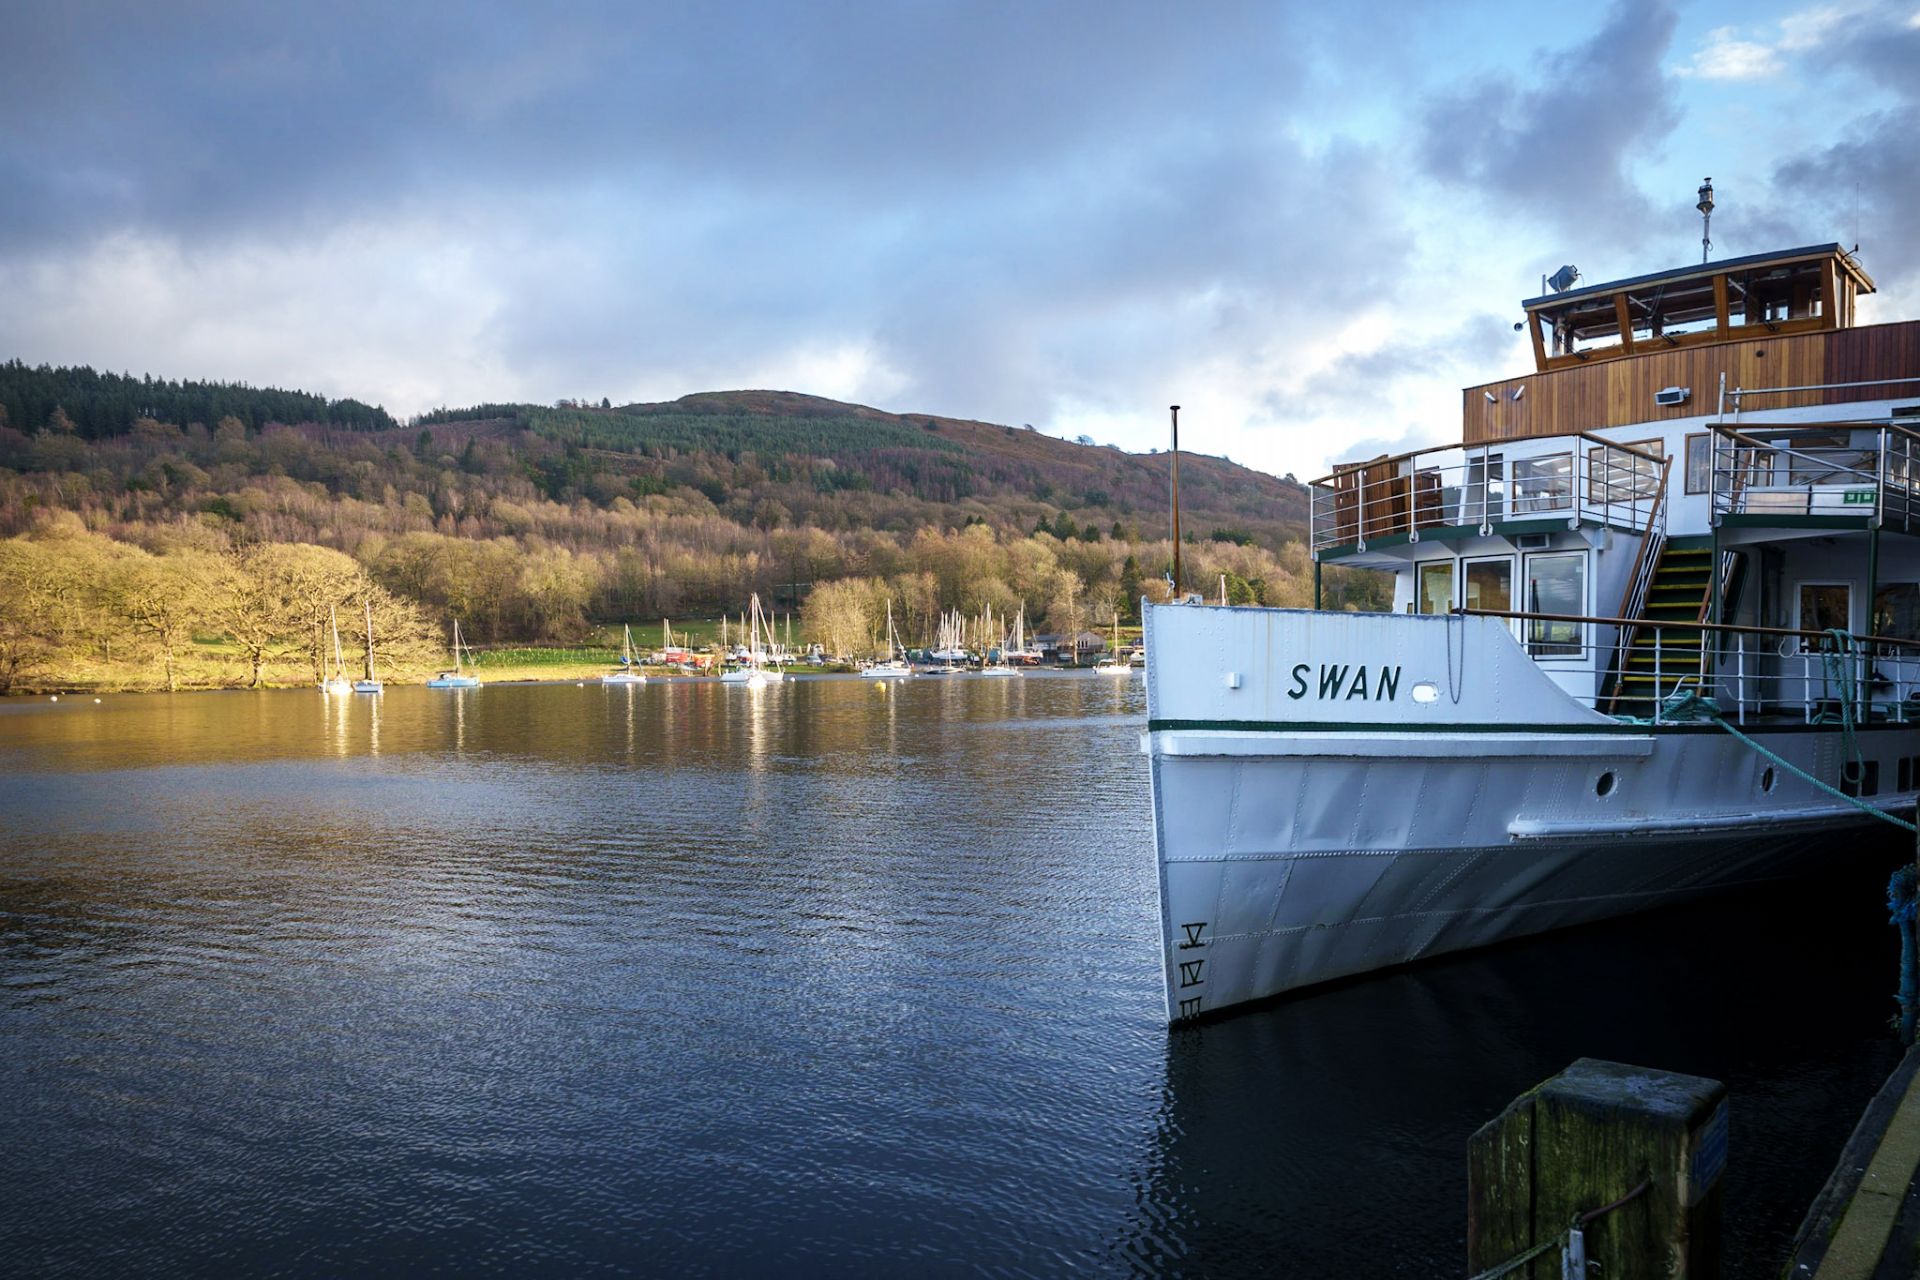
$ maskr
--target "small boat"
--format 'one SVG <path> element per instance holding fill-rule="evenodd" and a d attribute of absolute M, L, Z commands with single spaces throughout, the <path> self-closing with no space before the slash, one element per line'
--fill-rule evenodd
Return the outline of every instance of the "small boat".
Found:
<path fill-rule="evenodd" d="M 902 655 L 895 628 L 889 596 L 887 603 L 887 659 L 870 665 L 863 670 L 861 674 L 879 679 L 903 678 L 914 676 L 914 670 Z"/>
<path fill-rule="evenodd" d="M 366 602 L 366 661 L 364 678 L 354 681 L 352 685 L 352 691 L 357 694 L 379 694 L 383 692 L 383 683 L 376 677 L 374 661 L 374 645 L 371 612 L 371 599 Z"/>
<path fill-rule="evenodd" d="M 769 669 L 763 664 L 766 651 L 761 648 L 763 617 L 759 598 L 756 592 L 750 598 L 750 615 L 744 665 L 727 670 L 720 677 L 721 683 L 758 687 L 777 682 L 784 677 L 778 669 Z M 768 650 L 771 649 L 771 621 L 764 623 L 768 633 Z"/>
<path fill-rule="evenodd" d="M 983 665 L 979 674 L 988 677 L 1007 677 L 1021 674 L 1018 670 L 1011 666 L 1007 659 L 1008 647 L 1004 634 L 998 646 L 989 647 L 985 637 L 991 623 L 991 610 L 983 611 L 982 631 Z"/>
<path fill-rule="evenodd" d="M 603 675 L 600 682 L 604 685 L 636 685 L 646 682 L 645 673 L 639 670 L 634 657 L 630 624 L 623 624 L 623 643 L 620 667 Z"/>
<path fill-rule="evenodd" d="M 334 695 L 347 695 L 353 692 L 353 685 L 346 675 L 337 626 L 337 617 L 334 610 L 330 605 L 330 626 L 332 642 L 332 659 L 319 686 L 324 693 Z"/>
<path fill-rule="evenodd" d="M 1111 650 L 1094 663 L 1094 670 L 1105 674 L 1130 675 L 1133 669 L 1131 663 L 1120 658 L 1117 611 L 1113 619 L 1113 638 Z"/>
<path fill-rule="evenodd" d="M 481 682 L 476 677 L 464 673 L 462 665 L 462 645 L 457 617 L 453 622 L 453 654 L 455 661 L 454 668 L 450 671 L 439 672 L 427 682 L 427 688 L 477 688 Z"/>

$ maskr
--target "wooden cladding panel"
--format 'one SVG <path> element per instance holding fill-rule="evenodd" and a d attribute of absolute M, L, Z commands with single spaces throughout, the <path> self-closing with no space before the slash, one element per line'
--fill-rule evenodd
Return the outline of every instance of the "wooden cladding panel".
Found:
<path fill-rule="evenodd" d="M 1854 382 L 1907 377 L 1920 377 L 1920 321 L 1838 331 L 1832 337 L 1833 344 L 1828 357 L 1826 382 Z M 1920 403 L 1920 382 L 1900 386 L 1862 389 L 1860 393 L 1846 398 L 1891 398 Z"/>
<path fill-rule="evenodd" d="M 1717 409 L 1720 374 L 1725 371 L 1729 390 L 1867 381 L 1920 375 L 1920 320 L 1852 329 L 1752 338 L 1709 346 L 1658 351 L 1643 340 L 1635 357 L 1547 371 L 1465 389 L 1463 400 L 1463 439 L 1468 443 L 1570 434 L 1580 431 L 1712 414 Z M 1905 388 L 1860 388 L 1753 398 L 1747 409 L 1794 407 L 1910 395 L 1920 403 L 1920 382 Z M 1681 406 L 1657 406 L 1654 393 L 1668 386 L 1690 387 L 1692 397 Z"/>

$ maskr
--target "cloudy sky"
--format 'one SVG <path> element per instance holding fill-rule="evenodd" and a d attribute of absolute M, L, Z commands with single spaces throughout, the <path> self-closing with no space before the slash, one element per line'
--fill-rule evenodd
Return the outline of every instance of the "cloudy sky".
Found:
<path fill-rule="evenodd" d="M 0 357 L 287 386 L 381 402 L 397 414 L 488 400 L 667 399 L 695 391 L 767 386 L 890 408 L 1024 424 L 1141 449 L 1163 442 L 1167 403 L 1183 403 L 1183 444 L 1306 479 L 1333 459 L 1458 436 L 1459 387 L 1516 371 L 1529 359 L 1511 324 L 1546 272 L 1574 262 L 1590 283 L 1688 262 L 1700 253 L 1695 186 L 1716 181 L 1715 254 L 1855 240 L 1882 289 L 1864 319 L 1920 316 L 1920 3 L 1363 4 L 988 3 L 461 4 L 30 3 L 10 14 L 0 101 Z"/>

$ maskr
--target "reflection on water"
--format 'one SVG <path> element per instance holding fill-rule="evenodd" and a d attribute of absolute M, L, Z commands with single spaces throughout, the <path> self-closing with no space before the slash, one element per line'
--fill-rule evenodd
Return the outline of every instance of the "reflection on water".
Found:
<path fill-rule="evenodd" d="M 1881 1032 L 1892 961 L 1874 877 L 1582 931 L 1348 985 L 1172 1035 L 1162 1028 L 1139 679 L 1031 675 L 899 682 L 806 679 L 755 690 L 697 682 L 494 687 L 330 699 L 309 690 L 0 706 L 0 1141 L 0 1255 L 19 1271 L 773 1271 L 1432 1275 L 1461 1270 L 1466 1137 L 1520 1090 L 1587 1053 L 1727 1079 L 1735 1100 L 1728 1214 L 1736 1274 L 1767 1270 L 1893 1053 Z"/>

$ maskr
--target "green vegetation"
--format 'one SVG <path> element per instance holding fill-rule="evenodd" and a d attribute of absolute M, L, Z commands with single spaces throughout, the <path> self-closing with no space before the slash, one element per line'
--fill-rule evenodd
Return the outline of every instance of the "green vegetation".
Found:
<path fill-rule="evenodd" d="M 1024 608 L 1030 631 L 1100 629 L 1164 589 L 1166 455 L 1132 455 L 990 424 L 900 415 L 784 393 L 742 391 L 618 409 L 490 405 L 432 413 L 403 427 L 355 402 L 212 383 L 173 383 L 13 364 L 0 367 L 0 554 L 16 572 L 0 572 L 0 690 L 92 683 L 155 686 L 304 680 L 317 608 L 356 614 L 368 598 L 389 616 L 395 675 L 436 665 L 451 617 L 476 646 L 618 644 L 619 623 L 636 619 L 636 644 L 657 646 L 659 617 L 738 615 L 752 592 L 834 654 L 868 653 L 883 632 L 886 600 L 907 643 L 924 643 L 944 609 L 1009 618 Z M 1298 487 L 1211 457 L 1188 455 L 1181 478 L 1193 527 L 1218 531 L 1183 550 L 1191 586 L 1212 596 L 1223 573 L 1234 601 L 1302 606 L 1311 598 L 1311 566 L 1301 541 L 1304 495 Z M 1374 576 L 1327 574 L 1328 603 L 1377 608 L 1384 600 Z M 324 553 L 335 558 L 325 591 L 289 585 L 290 566 Z M 718 639 L 710 625 L 689 638 L 702 646 Z"/>

